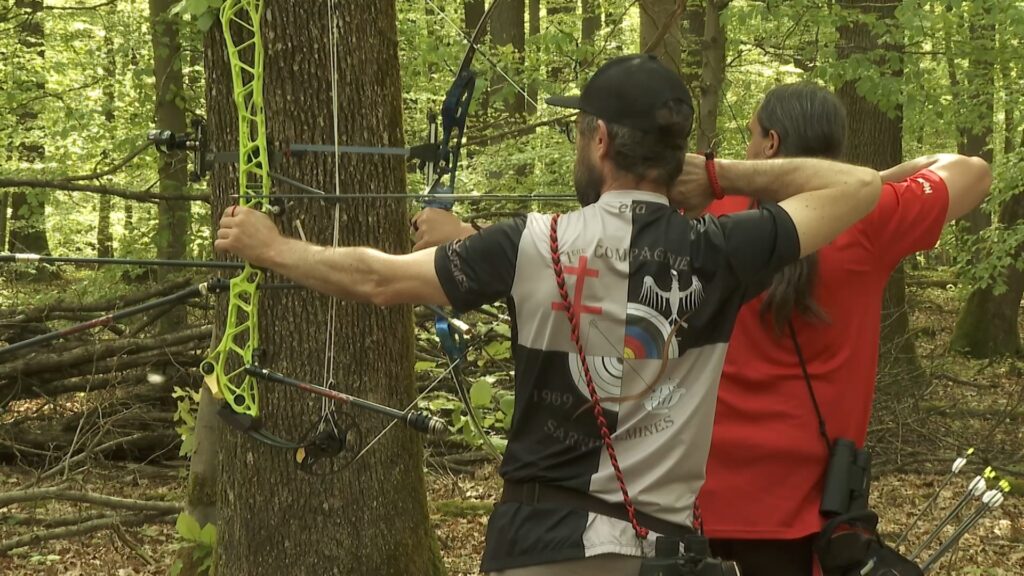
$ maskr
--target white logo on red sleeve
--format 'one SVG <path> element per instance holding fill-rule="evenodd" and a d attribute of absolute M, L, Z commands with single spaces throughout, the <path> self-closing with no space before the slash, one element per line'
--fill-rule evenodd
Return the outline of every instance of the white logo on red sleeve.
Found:
<path fill-rule="evenodd" d="M 931 183 L 926 180 L 922 178 L 915 178 L 914 180 L 918 182 L 922 185 L 924 195 L 928 195 L 933 193 L 933 189 Z"/>

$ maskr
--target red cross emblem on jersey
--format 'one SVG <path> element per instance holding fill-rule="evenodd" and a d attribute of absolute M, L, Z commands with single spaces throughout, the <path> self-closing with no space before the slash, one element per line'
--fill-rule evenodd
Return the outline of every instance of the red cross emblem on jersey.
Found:
<path fill-rule="evenodd" d="M 584 286 L 586 278 L 590 277 L 595 278 L 599 276 L 599 270 L 592 268 L 588 268 L 588 256 L 580 256 L 578 266 L 568 266 L 564 267 L 564 272 L 568 275 L 572 275 L 577 276 L 572 303 L 573 308 L 576 312 L 577 318 L 581 318 L 583 314 L 603 315 L 602 307 L 586 305 L 582 304 Z M 555 311 L 565 311 L 565 304 L 559 300 L 551 303 L 551 309 Z"/>

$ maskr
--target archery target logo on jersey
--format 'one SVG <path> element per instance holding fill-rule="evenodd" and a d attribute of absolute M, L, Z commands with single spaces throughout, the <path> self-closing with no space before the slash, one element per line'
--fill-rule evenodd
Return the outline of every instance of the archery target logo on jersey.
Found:
<path fill-rule="evenodd" d="M 671 331 L 671 326 L 661 313 L 640 303 L 628 303 L 623 356 L 632 359 L 661 359 L 665 345 Z M 677 342 L 673 339 L 669 344 L 669 357 L 674 359 L 678 354 Z"/>
<path fill-rule="evenodd" d="M 614 400 L 622 396 L 622 383 L 624 370 L 629 370 L 632 379 L 636 379 L 640 386 L 647 387 L 643 372 L 652 375 L 657 371 L 656 362 L 652 362 L 648 370 L 641 371 L 634 365 L 627 364 L 624 360 L 646 360 L 661 361 L 671 329 L 667 320 L 657 311 L 637 303 L 628 303 L 627 308 L 625 333 L 620 357 L 598 356 L 587 356 L 586 360 L 596 390 L 602 401 L 602 406 L 608 410 L 617 411 L 620 403 Z M 569 354 L 570 372 L 579 391 L 586 398 L 590 397 L 578 354 Z M 668 358 L 678 357 L 678 345 L 674 338 L 667 343 Z M 591 323 L 591 338 L 608 338 L 597 323 Z"/>

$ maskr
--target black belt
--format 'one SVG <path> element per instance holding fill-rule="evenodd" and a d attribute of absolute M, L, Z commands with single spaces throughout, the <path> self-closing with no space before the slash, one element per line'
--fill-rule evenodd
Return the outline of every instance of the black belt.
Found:
<path fill-rule="evenodd" d="M 586 493 L 562 487 L 537 483 L 520 483 L 505 480 L 503 487 L 500 502 L 519 503 L 534 505 L 550 504 L 572 509 L 590 512 L 629 522 L 629 515 L 624 503 L 610 503 Z M 636 516 L 640 525 L 662 535 L 677 538 L 682 538 L 696 533 L 691 527 L 674 523 L 637 511 Z"/>

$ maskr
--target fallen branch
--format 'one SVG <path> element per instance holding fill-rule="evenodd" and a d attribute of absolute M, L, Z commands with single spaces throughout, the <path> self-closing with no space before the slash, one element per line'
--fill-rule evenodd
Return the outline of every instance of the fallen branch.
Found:
<path fill-rule="evenodd" d="M 62 462 L 58 465 L 40 475 L 37 480 L 45 480 L 57 474 L 63 470 L 67 470 L 70 466 L 79 462 L 95 454 L 101 454 L 117 447 L 125 447 L 134 441 L 147 437 L 147 433 L 140 433 L 128 437 L 120 438 L 110 441 L 98 446 L 91 447 L 76 456 Z"/>
<path fill-rule="evenodd" d="M 948 373 L 936 373 L 934 376 L 941 379 L 946 380 L 950 382 L 967 386 L 977 389 L 990 389 L 994 387 L 994 385 L 975 382 L 964 379 Z"/>
<path fill-rule="evenodd" d="M 85 303 L 68 299 L 59 299 L 30 309 L 5 320 L 3 324 L 36 322 L 50 318 L 54 312 L 75 313 L 104 313 L 168 295 L 195 283 L 195 278 L 185 277 L 152 288 L 142 292 L 137 291 L 112 297 Z"/>
<path fill-rule="evenodd" d="M 58 500 L 91 504 L 124 511 L 166 514 L 176 514 L 184 509 L 183 503 L 175 502 L 140 500 L 129 499 L 71 490 L 57 487 L 21 490 L 0 494 L 0 509 L 4 508 L 13 504 L 46 500 Z"/>
<path fill-rule="evenodd" d="M 113 531 L 118 540 L 134 553 L 148 565 L 151 566 L 156 563 L 153 559 L 138 543 L 131 539 L 125 531 L 122 524 L 114 524 Z"/>
<path fill-rule="evenodd" d="M 149 367 L 155 364 L 163 365 L 171 363 L 181 368 L 194 368 L 199 366 L 204 358 L 204 354 L 192 352 L 198 347 L 197 343 L 187 343 L 179 347 L 122 357 L 116 357 L 98 361 L 93 365 L 83 362 L 76 366 L 66 367 L 63 371 L 35 374 L 8 381 L 0 381 L 0 411 L 11 401 L 50 396 L 49 389 L 45 383 L 54 380 L 67 380 L 83 377 L 91 373 L 103 374 Z"/>
<path fill-rule="evenodd" d="M 99 511 L 95 511 L 82 514 L 49 518 L 18 514 L 5 514 L 5 521 L 14 526 L 38 526 L 44 528 L 58 528 L 80 524 L 99 519 L 110 517 L 110 513 Z"/>
<path fill-rule="evenodd" d="M 16 549 L 34 545 L 43 542 L 80 536 L 112 528 L 116 526 L 130 527 L 159 522 L 174 523 L 177 514 L 150 513 L 146 514 L 113 516 L 101 519 L 86 522 L 76 525 L 56 529 L 40 531 L 0 542 L 0 554 L 5 554 Z"/>
<path fill-rule="evenodd" d="M 149 352 L 165 353 L 168 348 L 200 342 L 208 343 L 211 336 L 211 326 L 200 326 L 157 337 L 133 338 L 101 341 L 93 345 L 78 346 L 71 350 L 64 349 L 48 354 L 39 353 L 13 362 L 8 361 L 0 366 L 0 380 L 18 377 L 22 378 L 45 373 L 49 376 L 66 377 L 75 375 L 71 367 L 84 363 L 91 365 L 100 360 L 118 360 L 126 362 L 132 357 L 124 358 L 127 354 L 138 355 Z M 98 367 L 85 373 L 101 373 L 105 371 Z M 120 368 L 137 367 L 138 363 Z"/>

